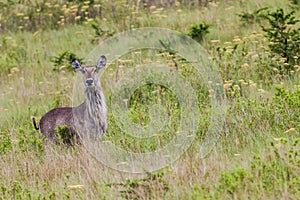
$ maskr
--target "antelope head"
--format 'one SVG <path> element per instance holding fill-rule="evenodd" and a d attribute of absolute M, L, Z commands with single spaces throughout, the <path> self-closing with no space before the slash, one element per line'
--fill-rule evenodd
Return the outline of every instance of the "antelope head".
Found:
<path fill-rule="evenodd" d="M 83 81 L 86 88 L 90 88 L 95 86 L 95 84 L 99 84 L 98 76 L 98 72 L 106 65 L 106 58 L 105 56 L 101 56 L 98 61 L 97 66 L 84 66 L 86 67 L 81 66 L 81 65 L 78 60 L 74 59 L 73 61 L 72 59 L 72 66 L 75 71 L 79 71 L 83 73 L 84 75 Z"/>

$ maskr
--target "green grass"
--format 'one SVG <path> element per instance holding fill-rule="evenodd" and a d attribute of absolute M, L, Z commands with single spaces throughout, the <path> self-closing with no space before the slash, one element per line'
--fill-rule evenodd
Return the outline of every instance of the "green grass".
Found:
<path fill-rule="evenodd" d="M 207 7 L 201 6 L 191 8 L 187 5 L 166 5 L 153 7 L 137 7 L 137 2 L 133 1 L 126 8 L 123 1 L 104 1 L 100 17 L 96 17 L 98 1 L 89 2 L 90 7 L 87 13 L 77 12 L 84 20 L 74 21 L 75 14 L 67 13 L 63 5 L 74 6 L 75 2 L 67 3 L 53 0 L 50 5 L 61 4 L 58 9 L 46 8 L 42 14 L 25 9 L 20 5 L 4 3 L 7 7 L 0 17 L 0 153 L 0 199 L 114 199 L 118 198 L 135 199 L 298 199 L 300 195 L 299 113 L 300 105 L 300 78 L 297 66 L 290 74 L 280 74 L 272 67 L 273 61 L 269 55 L 268 41 L 258 23 L 248 24 L 241 22 L 238 14 L 245 12 L 252 13 L 260 8 L 269 7 L 271 11 L 280 8 L 291 11 L 290 1 L 269 0 L 235 1 L 209 3 Z M 198 100 L 197 104 L 201 112 L 196 138 L 186 153 L 175 162 L 156 172 L 144 174 L 130 174 L 117 171 L 96 160 L 81 145 L 72 148 L 61 145 L 44 146 L 42 135 L 32 127 L 31 115 L 39 118 L 50 109 L 60 106 L 73 106 L 73 91 L 81 86 L 75 85 L 77 76 L 74 72 L 67 70 L 65 66 L 55 66 L 51 60 L 66 51 L 71 52 L 84 59 L 97 45 L 97 40 L 102 41 L 111 34 L 134 28 L 153 26 L 167 28 L 187 34 L 192 26 L 203 22 L 210 24 L 209 31 L 203 38 L 202 44 L 214 59 L 223 80 L 228 103 L 224 127 L 218 142 L 209 155 L 203 159 L 200 150 L 211 115 L 208 89 L 203 86 L 202 77 L 197 75 L 192 64 L 187 64 L 176 55 L 158 51 L 144 50 L 128 53 L 115 62 L 110 61 L 107 69 L 102 72 L 101 80 L 108 106 L 108 131 L 103 140 L 109 141 L 126 150 L 138 153 L 151 152 L 163 147 L 176 135 L 181 114 L 175 95 L 168 89 L 155 84 L 151 84 L 138 88 L 133 94 L 129 102 L 129 118 L 133 123 L 144 126 L 151 122 L 151 106 L 155 104 L 164 107 L 164 111 L 171 119 L 162 130 L 149 139 L 139 139 L 127 134 L 111 111 L 111 96 L 116 83 L 130 68 L 149 63 L 166 63 L 171 69 L 181 73 L 184 78 L 190 82 L 197 94 Z M 94 23 L 101 28 L 103 34 L 97 34 L 90 24 Z M 26 27 L 23 23 L 27 14 L 34 23 Z M 60 15 L 65 15 L 65 24 L 56 25 Z M 45 6 L 45 2 L 38 1 L 37 5 L 30 5 L 35 9 Z M 54 12 L 54 18 L 44 18 L 48 12 Z M 21 21 L 16 17 L 19 12 L 25 13 Z M 300 20 L 300 12 L 296 9 L 295 17 Z M 83 6 L 81 0 L 76 3 Z"/>

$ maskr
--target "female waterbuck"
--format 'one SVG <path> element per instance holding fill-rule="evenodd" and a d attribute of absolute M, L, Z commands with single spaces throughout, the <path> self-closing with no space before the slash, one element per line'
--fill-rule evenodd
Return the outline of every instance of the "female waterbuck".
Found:
<path fill-rule="evenodd" d="M 98 76 L 98 71 L 106 65 L 106 60 L 105 56 L 101 56 L 96 66 L 90 66 L 82 67 L 80 63 L 76 60 L 72 60 L 72 66 L 75 71 L 79 71 L 83 73 L 83 77 L 85 100 L 83 103 L 76 107 L 65 107 L 55 108 L 46 113 L 41 119 L 38 127 L 36 123 L 36 118 L 32 118 L 34 126 L 36 130 L 40 129 L 43 135 L 51 142 L 55 141 L 58 132 L 57 127 L 59 128 L 63 127 L 63 129 L 59 131 L 60 136 L 64 143 L 73 144 L 76 142 L 80 142 L 84 139 L 89 139 L 101 136 L 106 132 L 107 126 L 107 111 L 105 101 L 105 99 Z"/>

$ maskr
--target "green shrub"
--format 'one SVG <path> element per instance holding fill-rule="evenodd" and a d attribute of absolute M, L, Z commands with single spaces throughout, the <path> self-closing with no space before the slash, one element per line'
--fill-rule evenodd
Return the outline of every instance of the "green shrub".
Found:
<path fill-rule="evenodd" d="M 245 169 L 243 168 L 238 168 L 232 171 L 224 171 L 221 175 L 220 179 L 219 180 L 219 189 L 220 189 L 232 195 L 239 189 L 237 188 L 244 188 L 245 186 L 245 178 L 247 175 L 247 173 Z"/>
<path fill-rule="evenodd" d="M 12 143 L 11 136 L 8 132 L 4 131 L 1 131 L 0 134 L 0 154 L 6 154 L 4 153 L 8 152 L 12 150 Z"/>
<path fill-rule="evenodd" d="M 59 144 L 66 144 L 64 143 L 70 144 L 74 144 L 75 140 L 74 135 L 74 133 L 70 132 L 68 126 L 64 125 L 62 126 L 58 126 L 55 128 L 56 138 L 56 142 Z"/>
<path fill-rule="evenodd" d="M 84 64 L 84 59 L 79 57 L 74 53 L 68 50 L 64 51 L 56 56 L 52 56 L 50 59 L 50 60 L 54 65 L 53 71 L 59 71 L 66 68 L 67 69 L 70 71 L 73 71 L 72 65 L 71 63 L 73 59 L 77 59 L 80 63 Z"/>
<path fill-rule="evenodd" d="M 296 28 L 296 24 L 300 21 L 294 18 L 295 10 L 285 14 L 283 8 L 280 8 L 273 12 L 267 12 L 264 16 L 268 23 L 268 27 L 262 26 L 262 29 L 265 33 L 265 35 L 269 42 L 268 46 L 271 52 L 272 57 L 274 57 L 276 62 L 274 64 L 279 70 L 281 74 L 286 73 L 294 69 L 294 65 L 295 65 L 300 63 L 300 47 L 299 49 L 300 43 L 300 28 Z"/>
<path fill-rule="evenodd" d="M 19 131 L 17 135 L 16 135 L 18 142 L 18 148 L 16 148 L 22 152 L 26 152 L 30 151 L 34 154 L 40 155 L 39 154 L 44 152 L 44 147 L 42 135 L 40 133 L 33 130 L 29 132 L 30 131 L 26 131 L 22 128 L 19 128 Z"/>
<path fill-rule="evenodd" d="M 25 185 L 20 182 L 16 180 L 12 180 L 6 185 L 2 185 L 1 188 L 0 195 L 0 199 L 6 199 L 27 200 L 32 199 L 42 199 L 46 200 L 55 199 L 56 195 L 56 193 L 52 191 L 46 194 L 44 194 L 38 191 L 31 190 L 29 186 Z"/>
<path fill-rule="evenodd" d="M 195 24 L 190 27 L 189 30 L 188 36 L 189 36 L 193 39 L 200 43 L 202 42 L 206 34 L 207 35 L 209 33 L 209 29 L 210 25 L 205 23 L 206 22 L 200 22 L 202 23 Z"/>
<path fill-rule="evenodd" d="M 281 87 L 276 87 L 276 91 L 275 96 L 273 99 L 273 105 L 276 123 L 276 125 L 282 127 L 283 129 L 287 129 L 293 127 L 300 126 L 300 120 L 299 122 L 300 116 L 300 90 L 298 89 L 294 91 L 290 91 L 285 89 Z"/>

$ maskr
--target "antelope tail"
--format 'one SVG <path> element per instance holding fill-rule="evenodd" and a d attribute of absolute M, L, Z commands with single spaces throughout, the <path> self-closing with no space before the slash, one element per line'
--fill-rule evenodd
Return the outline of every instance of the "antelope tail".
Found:
<path fill-rule="evenodd" d="M 32 117 L 33 124 L 35 129 L 38 130 L 39 130 L 39 128 L 36 123 L 36 118 L 34 117 Z"/>

